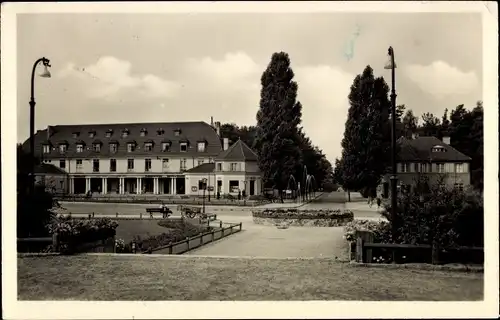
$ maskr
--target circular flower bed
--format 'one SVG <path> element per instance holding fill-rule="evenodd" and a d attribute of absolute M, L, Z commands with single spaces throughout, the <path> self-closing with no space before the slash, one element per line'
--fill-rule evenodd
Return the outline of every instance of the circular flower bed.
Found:
<path fill-rule="evenodd" d="M 267 209 L 262 211 L 253 211 L 252 214 L 254 223 L 264 225 L 274 225 L 286 224 L 290 226 L 306 226 L 329 227 L 343 226 L 353 220 L 354 216 L 352 212 L 348 210 L 343 211 L 339 210 L 309 210 L 287 209 Z"/>

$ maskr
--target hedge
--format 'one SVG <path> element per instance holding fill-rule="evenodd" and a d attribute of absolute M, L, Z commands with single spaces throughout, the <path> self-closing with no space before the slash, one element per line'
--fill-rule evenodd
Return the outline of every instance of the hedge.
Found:
<path fill-rule="evenodd" d="M 352 211 L 348 210 L 340 211 L 342 210 L 310 210 L 288 209 L 268 209 L 261 211 L 253 211 L 251 215 L 255 218 L 262 218 L 285 219 L 353 219 L 354 215 Z"/>

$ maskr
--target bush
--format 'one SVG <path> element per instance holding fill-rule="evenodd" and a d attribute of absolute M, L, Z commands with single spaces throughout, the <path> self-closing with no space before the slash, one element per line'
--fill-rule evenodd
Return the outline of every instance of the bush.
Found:
<path fill-rule="evenodd" d="M 17 197 L 17 236 L 21 238 L 26 237 L 44 237 L 49 235 L 49 231 L 46 227 L 55 216 L 51 210 L 57 204 L 50 193 L 46 192 L 44 186 L 36 186 L 33 196 L 24 190 L 18 192 Z"/>
<path fill-rule="evenodd" d="M 253 211 L 252 216 L 256 218 L 264 218 L 287 219 L 353 219 L 354 217 L 353 212 L 349 210 L 342 211 L 340 210 L 309 210 L 287 209 L 268 209 L 261 211 Z"/>
<path fill-rule="evenodd" d="M 267 200 L 265 196 L 261 195 L 250 195 L 248 198 L 248 200 L 259 201 L 265 201 Z"/>
<path fill-rule="evenodd" d="M 356 231 L 369 231 L 373 232 L 374 236 L 374 242 L 381 243 L 391 243 L 391 235 L 390 224 L 386 221 L 355 220 L 348 223 L 344 228 L 344 238 L 349 242 L 356 242 Z"/>
<path fill-rule="evenodd" d="M 428 188 L 431 192 L 425 193 L 412 192 L 400 194 L 398 198 L 398 207 L 396 224 L 397 234 L 396 242 L 399 243 L 436 245 L 440 247 L 471 246 L 483 246 L 484 222 L 484 213 L 482 197 L 474 192 L 448 188 L 442 185 L 437 184 Z M 382 214 L 392 223 L 390 202 Z"/>

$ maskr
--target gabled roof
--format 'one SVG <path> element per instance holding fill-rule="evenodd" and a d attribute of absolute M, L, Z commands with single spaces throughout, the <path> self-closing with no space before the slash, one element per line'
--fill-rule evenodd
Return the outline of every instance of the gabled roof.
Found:
<path fill-rule="evenodd" d="M 205 163 L 191 169 L 184 171 L 187 173 L 211 173 L 214 171 L 215 167 L 215 163 Z"/>
<path fill-rule="evenodd" d="M 398 161 L 445 161 L 449 162 L 458 161 L 471 161 L 471 158 L 465 155 L 454 148 L 435 137 L 430 136 L 420 137 L 413 139 L 407 139 L 403 137 L 397 140 L 400 148 L 398 155 Z M 444 148 L 445 152 L 432 152 L 432 147 L 440 146 Z"/>
<path fill-rule="evenodd" d="M 63 170 L 53 165 L 43 163 L 38 165 L 35 168 L 35 174 L 39 174 L 39 175 L 43 174 L 52 175 L 64 175 L 68 174 Z"/>
<path fill-rule="evenodd" d="M 238 140 L 226 150 L 219 154 L 216 158 L 216 160 L 227 161 L 257 161 L 257 154 L 241 140 Z"/>

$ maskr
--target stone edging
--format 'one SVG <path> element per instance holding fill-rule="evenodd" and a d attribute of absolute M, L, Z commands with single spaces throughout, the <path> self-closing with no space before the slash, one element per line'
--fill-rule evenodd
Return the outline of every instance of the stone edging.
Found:
<path fill-rule="evenodd" d="M 389 264 L 367 263 L 360 263 L 352 261 L 348 264 L 353 267 L 381 268 L 390 269 L 412 269 L 416 270 L 439 271 L 466 272 L 473 273 L 483 273 L 485 268 L 481 266 L 459 265 L 442 265 L 420 264 Z"/>

